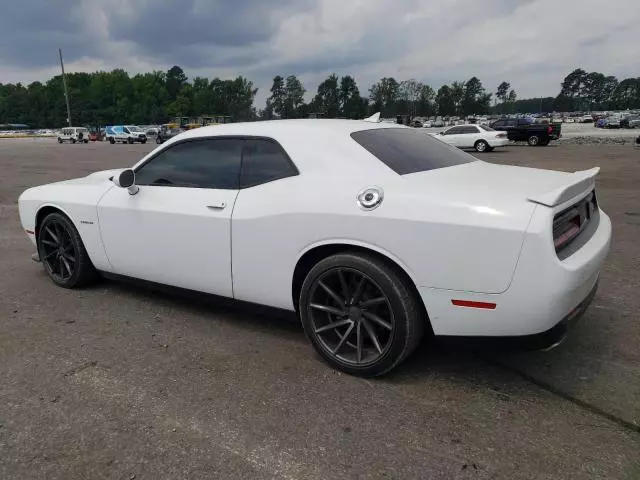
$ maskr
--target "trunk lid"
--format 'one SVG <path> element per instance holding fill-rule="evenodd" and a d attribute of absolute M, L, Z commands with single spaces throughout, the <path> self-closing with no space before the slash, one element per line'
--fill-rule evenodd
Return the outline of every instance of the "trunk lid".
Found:
<path fill-rule="evenodd" d="M 593 185 L 595 175 L 599 172 L 598 168 L 582 172 L 570 173 L 524 167 L 491 164 L 483 161 L 478 161 L 470 163 L 402 176 L 407 189 L 439 198 L 461 202 L 472 205 L 483 205 L 504 210 L 510 210 L 535 203 L 552 207 L 570 199 Z"/>

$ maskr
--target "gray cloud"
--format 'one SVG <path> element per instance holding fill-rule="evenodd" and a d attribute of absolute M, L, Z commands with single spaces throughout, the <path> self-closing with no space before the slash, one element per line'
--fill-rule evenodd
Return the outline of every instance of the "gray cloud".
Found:
<path fill-rule="evenodd" d="M 354 75 L 364 93 L 373 81 L 381 77 L 416 78 L 437 88 L 443 83 L 478 76 L 490 91 L 502 80 L 510 81 L 520 96 L 555 95 L 562 77 L 576 67 L 620 76 L 637 75 L 637 26 L 640 20 L 640 1 L 618 0 L 606 4 L 599 0 L 564 1 L 548 0 L 178 0 L 23 0 L 4 4 L 0 13 L 0 82 L 44 80 L 57 72 L 57 47 L 63 47 L 69 70 L 86 71 L 123 67 L 132 73 L 180 65 L 191 78 L 197 75 L 228 77 L 243 74 L 260 86 L 259 101 L 264 100 L 274 74 L 298 74 L 310 92 L 331 72 Z"/>

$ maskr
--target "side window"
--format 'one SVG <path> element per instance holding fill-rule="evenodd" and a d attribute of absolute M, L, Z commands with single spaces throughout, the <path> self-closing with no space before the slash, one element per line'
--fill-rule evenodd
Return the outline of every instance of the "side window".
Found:
<path fill-rule="evenodd" d="M 466 134 L 473 134 L 478 133 L 477 128 L 473 126 L 463 126 L 465 127 L 460 127 L 461 132 L 459 133 Z"/>
<path fill-rule="evenodd" d="M 242 156 L 242 163 L 240 184 L 240 188 L 247 188 L 280 179 L 292 176 L 297 175 L 298 171 L 279 144 L 273 141 L 262 139 L 246 139 Z"/>
<path fill-rule="evenodd" d="M 453 127 L 446 131 L 445 130 L 445 135 L 454 135 L 462 133 L 461 128 L 462 127 Z"/>
<path fill-rule="evenodd" d="M 243 139 L 207 139 L 190 141 L 177 144 L 163 151 L 139 168 L 136 172 L 136 184 L 144 185 L 221 189 L 238 189 Z"/>
<path fill-rule="evenodd" d="M 126 134 L 130 133 L 129 129 L 127 127 L 123 127 L 123 129 L 124 133 L 128 133 Z"/>

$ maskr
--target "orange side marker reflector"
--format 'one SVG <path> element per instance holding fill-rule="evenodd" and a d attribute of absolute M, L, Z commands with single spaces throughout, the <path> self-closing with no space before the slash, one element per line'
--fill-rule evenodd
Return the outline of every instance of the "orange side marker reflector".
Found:
<path fill-rule="evenodd" d="M 30 230 L 26 230 L 25 228 L 25 232 L 28 234 L 33 234 L 31 235 L 35 234 L 35 232 Z"/>
<path fill-rule="evenodd" d="M 496 308 L 496 304 L 494 303 L 483 302 L 473 301 L 464 300 L 452 299 L 452 304 L 456 306 L 473 308 L 488 309 L 492 310 Z"/>

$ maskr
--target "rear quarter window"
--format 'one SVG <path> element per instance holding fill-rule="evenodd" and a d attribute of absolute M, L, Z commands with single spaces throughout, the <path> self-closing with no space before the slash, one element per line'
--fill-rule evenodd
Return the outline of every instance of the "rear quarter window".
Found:
<path fill-rule="evenodd" d="M 403 175 L 463 164 L 477 161 L 474 157 L 433 137 L 419 130 L 407 128 L 379 128 L 354 132 L 350 135 L 355 141 L 399 175 Z"/>

